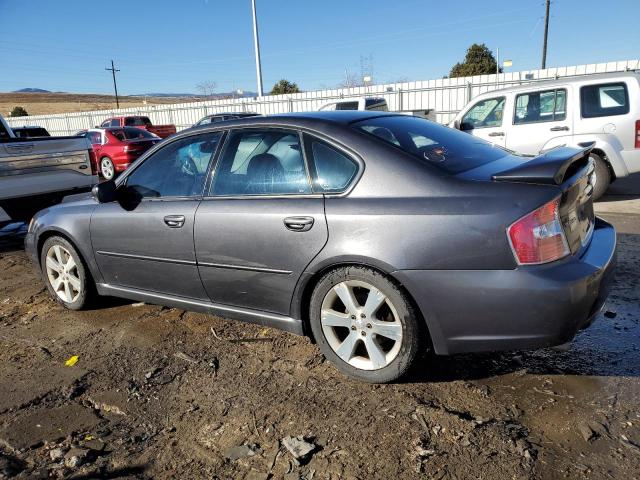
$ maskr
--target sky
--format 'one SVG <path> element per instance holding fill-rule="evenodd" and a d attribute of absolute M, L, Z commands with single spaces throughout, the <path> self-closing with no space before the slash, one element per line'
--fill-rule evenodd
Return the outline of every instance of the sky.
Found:
<path fill-rule="evenodd" d="M 198 83 L 215 81 L 218 92 L 257 91 L 250 0 L 0 0 L 0 93 L 27 87 L 78 93 L 113 93 L 111 73 L 105 70 L 113 58 L 118 69 L 118 88 L 121 95 L 196 92 Z M 375 84 L 404 80 L 424 80 L 446 76 L 452 65 L 464 58 L 465 51 L 474 41 L 500 50 L 500 58 L 513 60 L 512 71 L 540 68 L 544 18 L 544 0 L 296 0 L 256 0 L 265 92 L 281 77 L 297 83 L 302 90 L 333 88 L 345 80 L 345 72 L 360 78 L 362 57 L 371 65 Z M 552 0 L 547 67 L 640 58 L 640 0 Z"/>

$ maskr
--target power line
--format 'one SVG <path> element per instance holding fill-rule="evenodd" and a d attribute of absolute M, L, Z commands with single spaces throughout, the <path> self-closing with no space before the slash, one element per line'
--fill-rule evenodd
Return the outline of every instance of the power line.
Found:
<path fill-rule="evenodd" d="M 111 68 L 106 68 L 105 66 L 105 70 L 110 71 L 112 72 L 116 102 L 117 108 L 119 108 L 119 100 L 117 88 L 116 77 L 115 73 L 120 71 L 121 70 L 115 68 L 113 59 L 112 61 L 111 59 Z"/>
<path fill-rule="evenodd" d="M 546 69 L 547 46 L 549 21 L 550 7 L 551 0 L 546 0 L 545 24 L 544 31 L 543 47 L 542 54 L 542 61 L 541 68 Z"/>

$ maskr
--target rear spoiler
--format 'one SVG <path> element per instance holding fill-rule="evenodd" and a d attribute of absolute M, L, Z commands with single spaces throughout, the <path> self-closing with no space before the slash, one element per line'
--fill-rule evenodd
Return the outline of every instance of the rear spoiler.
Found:
<path fill-rule="evenodd" d="M 540 184 L 561 185 L 567 176 L 572 176 L 588 164 L 589 156 L 594 144 L 591 144 L 585 148 L 579 149 L 564 147 L 558 147 L 550 150 L 530 160 L 515 167 L 493 175 L 492 179 L 496 181 L 505 181 Z"/>

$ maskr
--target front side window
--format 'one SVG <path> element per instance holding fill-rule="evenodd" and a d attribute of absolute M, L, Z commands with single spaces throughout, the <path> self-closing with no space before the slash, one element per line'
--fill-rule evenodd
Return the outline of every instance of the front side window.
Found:
<path fill-rule="evenodd" d="M 312 160 L 314 168 L 313 182 L 315 191 L 333 193 L 344 191 L 357 173 L 358 167 L 355 161 L 336 148 L 326 143 L 308 135 L 305 135 L 305 146 L 307 149 L 307 156 Z"/>
<path fill-rule="evenodd" d="M 477 128 L 499 127 L 502 125 L 505 102 L 505 96 L 483 100 L 477 103 L 467 111 L 462 118 L 461 123 L 461 130 L 471 130 Z"/>
<path fill-rule="evenodd" d="M 147 159 L 126 178 L 127 189 L 132 191 L 138 196 L 145 198 L 172 197 L 189 197 L 198 196 L 202 194 L 208 166 L 214 154 L 221 136 L 221 132 L 213 132 L 181 139 L 173 142 L 160 149 Z"/>
<path fill-rule="evenodd" d="M 233 130 L 216 169 L 216 177 L 213 183 L 211 194 L 219 196 L 238 195 L 274 195 L 311 193 L 311 191 L 298 133 L 294 131 L 276 130 L 252 130 Z"/>
<path fill-rule="evenodd" d="M 115 127 L 119 127 L 120 125 L 120 120 L 118 119 L 112 119 L 110 123 L 110 126 Z"/>
<path fill-rule="evenodd" d="M 590 118 L 608 116 L 623 115 L 629 113 L 629 101 L 627 88 L 625 83 L 615 83 L 585 86 L 581 88 L 580 92 L 581 100 L 581 110 L 583 118 Z"/>
<path fill-rule="evenodd" d="M 566 90 L 562 89 L 527 93 L 517 95 L 515 103 L 514 125 L 522 124 L 566 120 Z"/>

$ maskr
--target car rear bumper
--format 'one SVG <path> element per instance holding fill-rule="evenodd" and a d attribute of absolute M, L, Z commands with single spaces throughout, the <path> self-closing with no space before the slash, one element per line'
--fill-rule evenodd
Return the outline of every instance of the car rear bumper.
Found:
<path fill-rule="evenodd" d="M 621 156 L 624 162 L 629 174 L 640 172 L 640 149 L 635 149 L 631 150 L 625 150 L 621 151 Z"/>
<path fill-rule="evenodd" d="M 405 286 L 417 303 L 429 327 L 435 352 L 439 354 L 541 348 L 567 343 L 580 329 L 588 327 L 604 304 L 612 282 L 616 259 L 616 234 L 613 226 L 597 218 L 592 241 L 581 255 L 544 265 L 522 267 L 512 270 L 476 271 L 447 271 L 405 270 L 394 272 L 394 276 Z"/>

